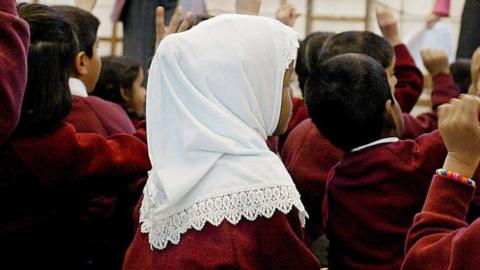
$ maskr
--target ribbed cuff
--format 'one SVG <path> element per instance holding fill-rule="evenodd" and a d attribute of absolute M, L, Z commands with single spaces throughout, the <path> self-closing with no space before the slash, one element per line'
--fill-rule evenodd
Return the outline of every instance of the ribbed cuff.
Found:
<path fill-rule="evenodd" d="M 424 206 L 422 211 L 432 212 L 451 216 L 461 220 L 465 219 L 468 211 L 469 205 L 474 195 L 475 189 L 472 187 L 462 183 L 443 176 L 435 175 L 432 181 Z"/>

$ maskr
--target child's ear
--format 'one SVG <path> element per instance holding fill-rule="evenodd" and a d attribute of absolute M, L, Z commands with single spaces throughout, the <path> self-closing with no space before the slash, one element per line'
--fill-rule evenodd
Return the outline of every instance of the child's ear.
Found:
<path fill-rule="evenodd" d="M 394 129 L 395 129 L 395 118 L 394 105 L 392 100 L 390 99 L 388 99 L 385 103 L 385 104 L 384 116 L 385 128 Z"/>
<path fill-rule="evenodd" d="M 88 74 L 87 61 L 89 61 L 89 59 L 85 53 L 85 52 L 82 51 L 78 53 L 75 58 L 75 72 L 80 76 Z"/>
<path fill-rule="evenodd" d="M 123 100 L 127 102 L 130 102 L 130 98 L 126 89 L 122 87 L 120 89 L 120 94 Z"/>

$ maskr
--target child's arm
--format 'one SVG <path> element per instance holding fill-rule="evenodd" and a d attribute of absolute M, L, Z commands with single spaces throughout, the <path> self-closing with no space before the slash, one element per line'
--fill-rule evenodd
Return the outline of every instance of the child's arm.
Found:
<path fill-rule="evenodd" d="M 477 95 L 479 94 L 480 84 L 480 48 L 478 48 L 474 53 L 472 58 L 471 67 L 471 84 L 469 89 L 468 94 L 473 95 Z"/>
<path fill-rule="evenodd" d="M 105 179 L 104 183 L 112 179 L 123 178 L 130 176 L 143 177 L 151 167 L 149 160 L 146 142 L 145 122 L 143 122 L 134 136 L 123 134 L 105 138 L 97 134 L 77 133 L 71 124 L 64 123 L 53 133 L 47 136 L 42 136 L 34 138 L 18 138 L 13 143 L 16 154 L 22 161 L 25 166 L 46 185 L 54 186 L 59 184 L 66 185 L 95 176 L 95 179 Z M 74 162 L 71 161 L 74 156 Z"/>
<path fill-rule="evenodd" d="M 458 97 L 460 94 L 460 90 L 454 81 L 449 69 L 448 56 L 445 52 L 435 49 L 426 49 L 421 52 L 423 62 L 433 79 L 433 88 L 431 96 L 433 112 L 424 113 L 416 117 L 414 117 L 409 114 L 403 114 L 404 122 L 404 130 L 403 139 L 413 139 L 425 133 L 431 132 L 438 128 L 437 121 L 437 116 L 435 112 L 436 108 L 444 103 L 448 103 L 450 99 Z"/>
<path fill-rule="evenodd" d="M 480 219 L 478 219 L 469 226 L 465 221 L 466 215 L 475 189 L 465 184 L 447 177 L 435 176 L 426 199 L 422 212 L 415 217 L 414 223 L 408 234 L 406 244 L 406 256 L 402 269 L 475 269 L 480 263 L 480 253 L 478 249 L 478 243 L 480 239 Z M 443 168 L 457 173 L 466 177 L 472 177 L 480 161 L 480 126 L 478 115 L 480 102 L 478 98 L 464 95 L 460 100 L 454 99 L 448 104 L 439 107 L 439 128 L 448 151 Z"/>
<path fill-rule="evenodd" d="M 441 105 L 450 101 L 450 99 L 458 97 L 460 94 L 460 90 L 453 80 L 453 76 L 451 75 L 448 60 L 448 55 L 443 50 L 435 49 L 425 49 L 421 51 L 421 54 L 424 65 L 430 74 L 431 75 L 433 84 L 431 96 L 432 106 L 432 110 L 435 111 L 437 107 Z"/>
<path fill-rule="evenodd" d="M 395 88 L 395 97 L 399 103 L 402 110 L 402 112 L 410 112 L 416 103 L 423 89 L 423 76 L 419 69 L 416 66 L 414 61 L 407 48 L 403 43 L 400 37 L 397 21 L 391 12 L 387 9 L 377 10 L 377 16 L 378 24 L 385 39 L 388 40 L 394 49 L 396 61 L 394 69 L 398 82 Z"/>
<path fill-rule="evenodd" d="M 183 14 L 182 8 L 181 6 L 177 6 L 172 17 L 169 25 L 165 27 L 165 11 L 164 7 L 159 6 L 156 10 L 156 36 L 155 51 L 162 40 L 168 35 L 174 33 L 182 32 L 187 30 L 191 28 L 193 24 L 193 14 L 189 11 L 181 22 L 181 18 Z"/>
<path fill-rule="evenodd" d="M 6 141 L 16 126 L 20 117 L 21 107 L 27 79 L 27 60 L 29 41 L 29 34 L 28 25 L 21 19 L 17 16 L 16 7 L 16 1 L 12 0 L 0 1 L 0 105 L 0 147 Z"/>

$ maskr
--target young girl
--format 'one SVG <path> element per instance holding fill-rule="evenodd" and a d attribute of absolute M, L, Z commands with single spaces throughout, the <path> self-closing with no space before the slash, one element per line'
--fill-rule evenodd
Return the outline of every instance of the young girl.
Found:
<path fill-rule="evenodd" d="M 288 84 L 298 45 L 295 33 L 288 27 L 272 19 L 242 15 L 222 15 L 201 23 L 190 31 L 169 36 L 160 44 L 151 66 L 147 94 L 147 117 L 149 152 L 153 165 L 136 215 L 140 214 L 136 235 L 126 254 L 123 269 L 319 269 L 319 263 L 304 245 L 301 226 L 306 215 L 297 190 L 279 158 L 265 144 L 266 136 L 280 134 L 285 131 L 291 111 L 291 100 Z"/>
<path fill-rule="evenodd" d="M 118 135 L 106 139 L 97 134 L 78 134 L 73 126 L 63 121 L 71 107 L 71 98 L 68 86 L 69 71 L 73 68 L 73 60 L 78 46 L 70 24 L 54 10 L 46 6 L 35 4 L 22 4 L 18 6 L 18 16 L 27 22 L 30 30 L 30 44 L 28 52 L 28 78 L 19 123 L 14 132 L 0 150 L 0 210 L 2 217 L 0 224 L 0 249 L 2 253 L 1 268 L 28 269 L 118 269 L 122 263 L 123 255 L 129 240 L 128 223 L 120 223 L 116 217 L 131 207 L 126 203 L 129 196 L 129 185 L 145 175 L 150 168 L 145 140 L 145 132 L 140 129 L 136 136 Z M 103 202 L 100 210 L 98 198 L 109 198 L 113 203 Z M 22 96 L 20 88 L 17 95 Z"/>
<path fill-rule="evenodd" d="M 119 104 L 128 114 L 134 125 L 143 119 L 145 115 L 145 101 L 146 91 L 142 84 L 144 79 L 144 72 L 139 63 L 126 57 L 118 57 L 111 56 L 107 57 L 102 57 L 102 66 L 100 76 L 92 95 L 94 95 L 109 101 Z"/>

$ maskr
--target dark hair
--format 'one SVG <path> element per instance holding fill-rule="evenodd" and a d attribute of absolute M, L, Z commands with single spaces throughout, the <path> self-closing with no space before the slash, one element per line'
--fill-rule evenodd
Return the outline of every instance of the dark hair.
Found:
<path fill-rule="evenodd" d="M 95 88 L 91 94 L 121 105 L 128 112 L 128 107 L 121 95 L 120 89 L 122 88 L 129 92 L 132 90 L 132 86 L 140 71 L 140 64 L 132 59 L 125 57 L 118 57 L 111 56 L 107 57 L 102 57 L 102 66 L 100 76 Z"/>
<path fill-rule="evenodd" d="M 377 61 L 370 57 L 362 54 L 353 54 L 349 53 L 333 57 L 320 65 L 306 83 L 306 102 L 311 119 L 323 135 L 335 146 L 347 152 L 355 147 L 369 143 L 381 137 L 384 126 L 384 118 L 385 102 L 393 99 L 385 70 Z"/>
<path fill-rule="evenodd" d="M 73 66 L 73 60 L 78 46 L 76 38 L 69 23 L 62 18 L 56 11 L 44 5 L 36 4 L 19 4 L 17 8 L 19 16 L 29 24 L 30 32 L 30 44 L 28 56 L 28 75 L 25 95 L 23 100 L 21 117 L 17 129 L 17 133 L 29 135 L 44 132 L 53 128 L 71 111 L 71 97 L 68 84 L 69 72 Z"/>
<path fill-rule="evenodd" d="M 323 46 L 319 57 L 318 62 L 321 63 L 335 56 L 346 53 L 359 53 L 367 55 L 371 57 L 380 63 L 385 70 L 392 62 L 394 53 L 391 45 L 386 39 L 368 31 L 347 31 L 334 35 L 325 42 Z"/>
<path fill-rule="evenodd" d="M 462 94 L 463 93 L 467 93 L 470 85 L 471 83 L 471 69 L 470 71 L 471 64 L 471 60 L 466 58 L 462 58 L 458 59 L 450 65 L 450 69 L 454 80 L 457 85 L 460 89 Z"/>
<path fill-rule="evenodd" d="M 307 36 L 300 44 L 297 54 L 297 59 L 295 67 L 295 71 L 298 76 L 299 84 L 301 90 L 303 93 L 304 86 L 307 79 L 311 72 L 316 68 L 319 57 L 320 52 L 325 41 L 329 38 L 334 35 L 334 33 L 326 32 L 314 32 Z"/>
<path fill-rule="evenodd" d="M 51 6 L 71 24 L 74 31 L 77 37 L 79 44 L 79 51 L 84 51 L 87 56 L 91 58 L 93 55 L 93 47 L 97 38 L 97 33 L 100 22 L 96 17 L 89 12 L 83 10 L 79 8 L 71 6 Z"/>

